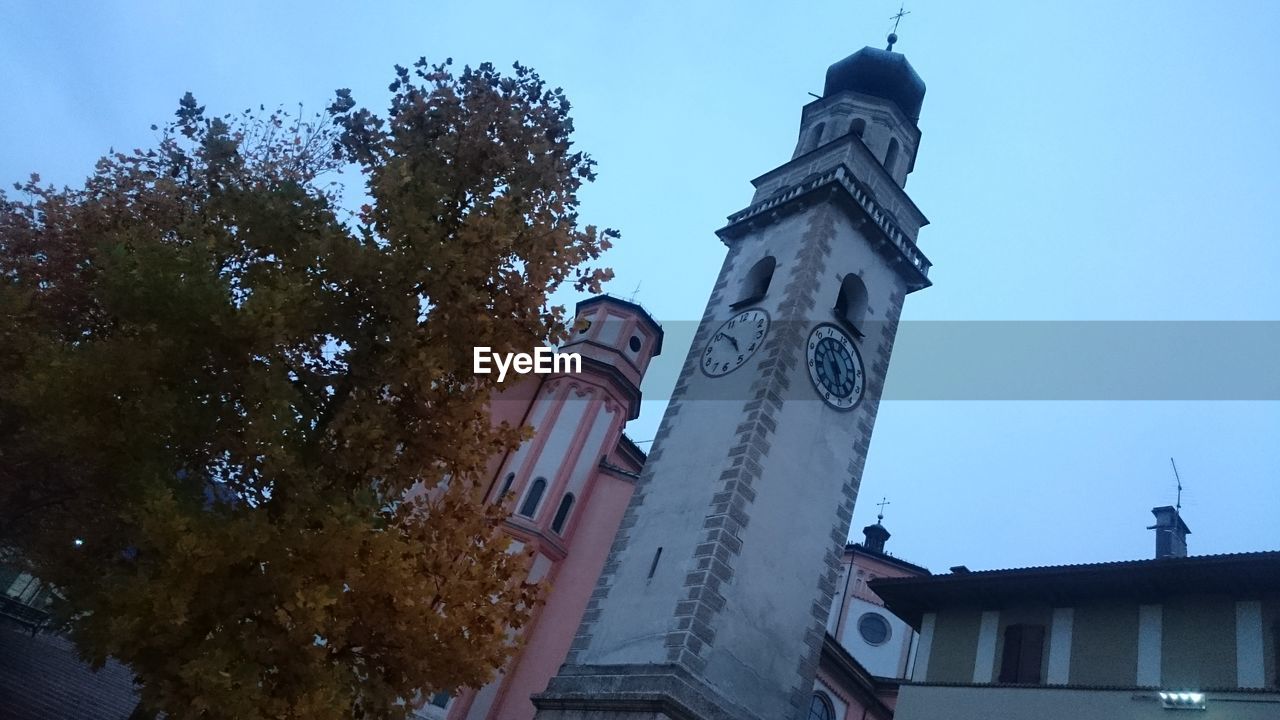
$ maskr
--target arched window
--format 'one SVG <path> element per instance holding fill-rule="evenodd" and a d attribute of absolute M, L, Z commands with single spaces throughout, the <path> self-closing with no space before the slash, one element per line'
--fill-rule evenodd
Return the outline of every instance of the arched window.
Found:
<path fill-rule="evenodd" d="M 834 709 L 830 701 L 823 692 L 815 692 L 812 697 L 808 716 L 808 720 L 835 720 L 835 714 Z"/>
<path fill-rule="evenodd" d="M 532 518 L 536 512 L 542 496 L 545 491 L 547 482 L 544 478 L 539 477 L 535 479 L 527 494 L 519 512 L 526 517 Z"/>
<path fill-rule="evenodd" d="M 732 307 L 738 307 L 758 301 L 766 295 L 771 282 L 772 276 L 776 268 L 776 259 L 771 256 L 766 256 L 754 264 L 744 278 L 741 297 Z"/>
<path fill-rule="evenodd" d="M 885 169 L 893 174 L 897 161 L 899 152 L 899 145 L 896 138 L 891 138 L 888 147 L 885 158 L 884 165 Z"/>
<path fill-rule="evenodd" d="M 849 133 L 856 135 L 859 139 L 863 137 L 866 127 L 866 123 L 865 119 L 859 117 L 854 119 L 851 124 Z"/>
<path fill-rule="evenodd" d="M 864 283 L 859 276 L 853 273 L 848 273 L 844 278 L 834 307 L 834 311 L 837 317 L 851 328 L 859 337 L 863 336 L 861 325 L 868 306 L 868 293 Z"/>
<path fill-rule="evenodd" d="M 505 478 L 498 494 L 497 499 L 500 500 L 506 496 L 510 490 L 515 477 L 515 473 L 508 473 Z"/>
<path fill-rule="evenodd" d="M 825 126 L 825 122 L 821 122 L 816 125 L 810 139 L 807 149 L 813 150 L 821 144 Z"/>
<path fill-rule="evenodd" d="M 563 498 L 558 508 L 552 523 L 551 529 L 558 534 L 562 532 L 575 499 L 573 493 L 566 493 Z"/>

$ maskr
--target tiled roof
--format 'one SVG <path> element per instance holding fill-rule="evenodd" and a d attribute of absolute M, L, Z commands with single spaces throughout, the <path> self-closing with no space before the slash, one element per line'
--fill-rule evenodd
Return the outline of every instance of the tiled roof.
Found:
<path fill-rule="evenodd" d="M 923 613 L 963 605 L 991 607 L 1030 601 L 1065 604 L 1086 600 L 1124 599 L 1157 602 L 1166 597 L 1206 592 L 1240 595 L 1280 591 L 1280 551 L 1266 551 L 1069 565 L 958 572 L 923 577 L 881 578 L 871 582 L 870 587 L 897 616 L 918 627 Z"/>
<path fill-rule="evenodd" d="M 1096 570 L 1104 571 L 1156 566 L 1167 566 L 1171 563 L 1186 565 L 1213 564 L 1235 561 L 1280 560 L 1280 551 L 1258 551 L 1253 552 L 1198 555 L 1181 558 L 1158 558 L 1059 565 L 1031 566 L 1020 568 L 994 569 L 977 571 L 957 572 L 933 575 L 933 579 L 1026 575 L 1044 573 L 1056 573 Z"/>
<path fill-rule="evenodd" d="M 44 633 L 33 634 L 12 624 L 0 622 L 0 718 L 7 720 L 127 720 L 137 703 L 132 674 L 126 666 L 111 660 L 96 672 L 79 659 L 71 642 L 61 636 Z"/>
<path fill-rule="evenodd" d="M 647 453 L 633 440 L 624 432 L 620 435 L 617 448 L 621 451 L 632 454 L 638 458 L 640 464 L 643 464 L 647 459 Z"/>
<path fill-rule="evenodd" d="M 860 543 L 848 543 L 845 548 L 846 552 L 854 551 L 889 562 L 910 570 L 916 571 L 924 575 L 930 575 L 931 573 L 928 569 L 922 566 L 912 563 L 887 552 L 879 552 L 871 549 Z"/>

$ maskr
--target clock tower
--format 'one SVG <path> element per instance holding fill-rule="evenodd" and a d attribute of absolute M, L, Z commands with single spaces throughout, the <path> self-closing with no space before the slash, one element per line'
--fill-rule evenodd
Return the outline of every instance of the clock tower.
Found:
<path fill-rule="evenodd" d="M 564 664 L 544 693 L 534 697 L 539 718 L 800 719 L 807 712 L 826 624 L 904 297 L 929 285 L 929 262 L 916 246 L 917 233 L 928 222 L 904 190 L 921 138 L 917 124 L 926 86 L 901 53 L 866 47 L 829 67 L 822 97 L 803 107 L 797 145 L 790 160 L 754 180 L 754 198 L 717 232 L 728 252 L 645 467 Z"/>

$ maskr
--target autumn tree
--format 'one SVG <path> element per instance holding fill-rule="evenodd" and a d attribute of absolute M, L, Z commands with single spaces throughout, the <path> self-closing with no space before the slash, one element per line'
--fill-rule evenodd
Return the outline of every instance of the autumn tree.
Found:
<path fill-rule="evenodd" d="M 422 61 L 397 70 L 385 116 L 359 108 L 347 90 L 317 116 L 260 111 L 214 118 L 188 94 L 153 148 L 103 158 L 82 188 L 56 190 L 34 178 L 0 201 L 0 543 L 60 591 L 56 614 L 84 655 L 96 663 L 114 655 L 138 673 L 145 708 L 176 718 L 400 718 L 424 694 L 483 683 L 511 652 L 509 638 L 526 622 L 539 590 L 523 581 L 523 556 L 509 552 L 500 509 L 482 503 L 489 458 L 517 446 L 528 430 L 492 424 L 487 408 L 494 377 L 472 374 L 473 345 L 514 353 L 566 337 L 566 315 L 548 297 L 564 283 L 595 293 L 609 272 L 592 266 L 615 234 L 579 224 L 577 190 L 593 176 L 591 159 L 571 147 L 570 103 L 525 66 L 503 74 L 488 64 L 460 71 Z M 335 180 L 347 174 L 364 181 L 348 191 L 349 213 Z"/>

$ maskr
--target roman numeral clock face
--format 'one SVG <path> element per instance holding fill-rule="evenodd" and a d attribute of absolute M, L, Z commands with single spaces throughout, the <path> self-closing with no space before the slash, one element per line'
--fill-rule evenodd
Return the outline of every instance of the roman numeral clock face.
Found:
<path fill-rule="evenodd" d="M 750 309 L 739 313 L 730 318 L 719 327 L 708 342 L 702 354 L 700 365 L 705 374 L 712 377 L 722 376 L 742 366 L 762 345 L 769 329 L 770 317 L 765 311 L 758 309 Z"/>
<path fill-rule="evenodd" d="M 835 325 L 821 324 L 814 328 L 809 337 L 806 348 L 809 374 L 820 396 L 831 406 L 839 410 L 851 410 L 861 401 L 865 378 L 861 357 L 851 338 Z"/>

